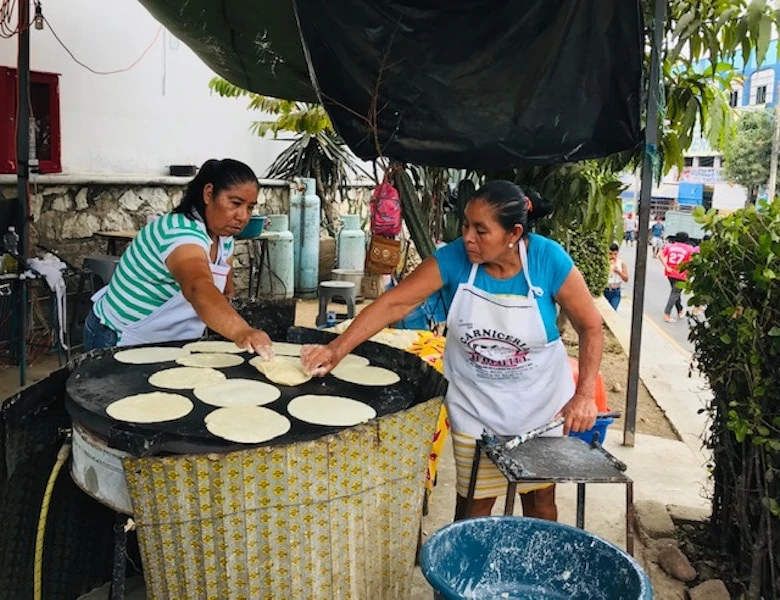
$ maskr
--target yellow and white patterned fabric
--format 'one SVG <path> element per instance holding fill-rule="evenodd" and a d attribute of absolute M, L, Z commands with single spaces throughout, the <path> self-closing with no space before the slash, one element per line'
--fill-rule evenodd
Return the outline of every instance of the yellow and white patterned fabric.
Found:
<path fill-rule="evenodd" d="M 456 468 L 456 488 L 457 494 L 463 497 L 467 497 L 476 445 L 476 439 L 470 436 L 453 431 L 452 436 L 453 449 Z M 508 481 L 495 465 L 483 454 L 480 460 L 476 485 L 474 495 L 475 499 L 493 498 L 504 495 L 507 490 Z M 549 487 L 550 483 L 517 484 L 517 493 L 525 493 Z"/>
<path fill-rule="evenodd" d="M 424 482 L 431 438 L 443 398 L 435 398 L 407 410 L 309 442 L 257 448 L 228 453 L 126 459 L 123 464 L 133 506 L 149 599 L 257 600 L 346 599 L 408 600 L 420 524 Z"/>

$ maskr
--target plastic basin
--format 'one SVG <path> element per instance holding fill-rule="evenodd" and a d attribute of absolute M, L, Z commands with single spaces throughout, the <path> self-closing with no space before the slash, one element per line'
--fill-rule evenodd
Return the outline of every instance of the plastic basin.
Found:
<path fill-rule="evenodd" d="M 648 600 L 654 598 L 649 580 L 637 562 L 621 549 L 583 530 L 557 523 L 520 517 L 484 517 L 459 521 L 443 528 L 430 537 L 422 547 L 421 558 L 422 572 L 435 591 L 434 597 L 447 600 L 504 600 L 527 600 L 544 598 L 578 600 Z"/>
<path fill-rule="evenodd" d="M 238 239 L 252 239 L 262 235 L 267 217 L 265 216 L 253 215 L 243 230 L 239 234 L 235 236 Z"/>

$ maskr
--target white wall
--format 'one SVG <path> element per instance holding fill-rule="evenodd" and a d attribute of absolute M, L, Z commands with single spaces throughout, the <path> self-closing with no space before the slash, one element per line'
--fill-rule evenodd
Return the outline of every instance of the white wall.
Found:
<path fill-rule="evenodd" d="M 247 99 L 227 99 L 210 95 L 207 83 L 214 74 L 187 47 L 166 31 L 162 32 L 154 45 L 139 64 L 127 72 L 111 75 L 95 75 L 74 62 L 46 28 L 42 31 L 31 29 L 31 69 L 59 73 L 63 172 L 72 174 L 111 173 L 164 174 L 170 164 L 200 164 L 208 158 L 232 157 L 249 163 L 260 176 L 273 159 L 284 148 L 284 143 L 256 137 L 248 131 L 249 124 L 259 116 L 246 110 Z M 137 0 L 68 0 L 64 2 L 43 2 L 44 14 L 60 37 L 78 59 L 94 69 L 105 71 L 124 68 L 134 61 L 153 40 L 159 25 Z M 17 39 L 0 39 L 0 65 L 16 67 Z"/>

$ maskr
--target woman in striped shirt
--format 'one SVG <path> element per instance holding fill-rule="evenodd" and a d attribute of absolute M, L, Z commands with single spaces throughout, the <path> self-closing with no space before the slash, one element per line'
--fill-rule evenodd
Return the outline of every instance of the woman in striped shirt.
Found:
<path fill-rule="evenodd" d="M 256 175 L 246 164 L 231 159 L 217 160 L 212 159 L 203 164 L 195 178 L 190 183 L 178 207 L 143 227 L 122 256 L 109 284 L 93 295 L 93 307 L 85 322 L 84 349 L 157 343 L 193 339 L 202 336 L 207 327 L 244 348 L 267 357 L 271 356 L 271 340 L 264 331 L 252 328 L 232 307 L 228 299 L 233 295 L 232 268 L 235 243 L 233 238 L 247 223 L 257 202 L 258 186 Z"/>

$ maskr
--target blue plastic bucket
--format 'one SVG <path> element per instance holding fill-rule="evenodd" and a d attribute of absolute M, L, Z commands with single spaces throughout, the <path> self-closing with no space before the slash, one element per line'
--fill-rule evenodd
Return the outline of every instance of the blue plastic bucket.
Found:
<path fill-rule="evenodd" d="M 446 600 L 481 599 L 536 600 L 542 598 L 577 600 L 649 600 L 653 598 L 652 588 L 648 578 L 638 563 L 621 549 L 583 530 L 559 523 L 520 517 L 484 517 L 459 521 L 443 528 L 430 537 L 421 549 L 421 570 L 435 592 L 433 597 Z"/>
<path fill-rule="evenodd" d="M 238 239 L 251 239 L 259 237 L 263 232 L 267 216 L 253 215 L 243 230 L 235 236 Z"/>
<path fill-rule="evenodd" d="M 593 428 L 584 432 L 571 432 L 568 434 L 572 437 L 577 437 L 590 444 L 593 441 L 594 433 L 599 433 L 599 443 L 604 444 L 607 434 L 608 426 L 614 422 L 614 419 L 610 417 L 601 417 L 597 419 Z"/>

